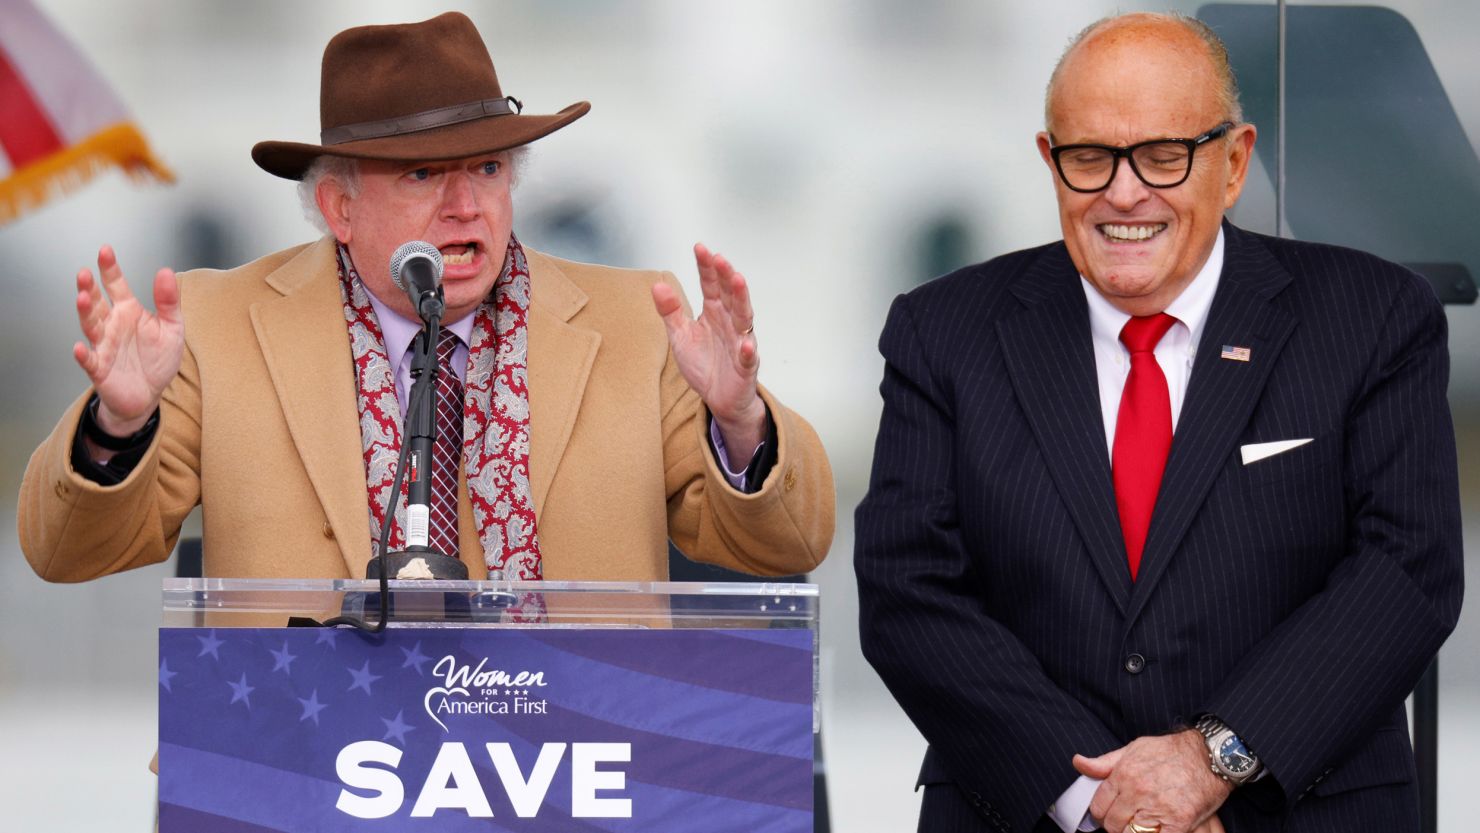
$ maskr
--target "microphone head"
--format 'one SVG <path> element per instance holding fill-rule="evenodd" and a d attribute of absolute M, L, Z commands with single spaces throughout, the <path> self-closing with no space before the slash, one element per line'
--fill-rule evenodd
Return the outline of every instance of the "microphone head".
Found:
<path fill-rule="evenodd" d="M 437 248 L 423 241 L 411 241 L 402 245 L 394 252 L 390 262 L 390 272 L 393 283 L 404 291 L 410 291 L 403 272 L 414 259 L 424 259 L 430 262 L 435 286 L 440 284 L 444 268 L 441 254 Z"/>

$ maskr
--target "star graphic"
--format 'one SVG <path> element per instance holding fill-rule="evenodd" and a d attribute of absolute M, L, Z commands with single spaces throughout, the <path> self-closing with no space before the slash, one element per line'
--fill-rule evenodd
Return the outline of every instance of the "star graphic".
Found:
<path fill-rule="evenodd" d="M 328 707 L 317 700 L 317 691 L 315 688 L 308 699 L 300 698 L 296 698 L 303 707 L 303 713 L 300 718 L 300 722 L 312 719 L 317 727 L 319 723 L 319 713 Z"/>
<path fill-rule="evenodd" d="M 403 746 L 406 744 L 405 733 L 416 728 L 403 722 L 403 710 L 398 712 L 394 719 L 389 719 L 381 718 L 382 722 L 386 725 L 386 732 L 382 740 L 388 740 L 393 737 Z"/>
<path fill-rule="evenodd" d="M 219 660 L 218 648 L 225 642 L 216 638 L 212 629 L 207 635 L 195 637 L 201 642 L 201 649 L 197 656 L 197 658 L 209 655 Z"/>
<path fill-rule="evenodd" d="M 274 650 L 270 652 L 275 659 L 274 672 L 281 670 L 291 675 L 290 664 L 298 657 L 290 653 L 286 640 L 281 651 Z"/>
<path fill-rule="evenodd" d="M 159 683 L 168 692 L 172 692 L 171 679 L 180 672 L 169 671 L 168 667 L 167 660 L 163 660 L 160 665 L 159 672 Z"/>
<path fill-rule="evenodd" d="M 233 692 L 232 698 L 229 704 L 234 704 L 238 702 L 245 702 L 250 710 L 249 694 L 256 689 L 248 685 L 246 679 L 245 673 L 243 673 L 238 683 L 227 683 Z"/>
<path fill-rule="evenodd" d="M 335 628 L 321 628 L 318 632 L 315 644 L 328 644 L 331 649 L 337 649 L 337 639 L 340 634 L 339 630 Z"/>
<path fill-rule="evenodd" d="M 401 668 L 415 667 L 417 674 L 422 675 L 422 666 L 432 658 L 420 653 L 421 642 L 419 640 L 410 650 L 403 648 L 400 649 L 405 656 L 405 660 Z"/>
<path fill-rule="evenodd" d="M 354 679 L 354 681 L 348 690 L 353 690 L 356 688 L 362 688 L 368 695 L 372 694 L 371 689 L 371 684 L 376 681 L 382 678 L 380 675 L 375 675 L 369 671 L 369 660 L 366 661 L 360 670 L 347 669 Z"/>

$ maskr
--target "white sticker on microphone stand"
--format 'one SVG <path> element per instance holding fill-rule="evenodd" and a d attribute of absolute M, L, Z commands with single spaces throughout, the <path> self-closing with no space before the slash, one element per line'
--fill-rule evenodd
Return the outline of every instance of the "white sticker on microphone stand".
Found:
<path fill-rule="evenodd" d="M 422 504 L 414 504 L 407 507 L 407 547 L 427 547 L 429 539 L 429 507 Z"/>

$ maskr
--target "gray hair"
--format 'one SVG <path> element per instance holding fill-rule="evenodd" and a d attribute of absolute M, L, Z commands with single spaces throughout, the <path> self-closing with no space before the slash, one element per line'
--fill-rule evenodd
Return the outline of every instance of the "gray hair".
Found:
<path fill-rule="evenodd" d="M 313 160 L 298 183 L 297 189 L 304 217 L 322 234 L 327 235 L 331 233 L 317 201 L 316 194 L 319 183 L 327 178 L 336 180 L 351 197 L 358 196 L 360 188 L 359 163 L 357 159 L 328 155 L 322 155 Z"/>
<path fill-rule="evenodd" d="M 302 211 L 306 219 L 323 235 L 332 233 L 318 205 L 316 195 L 318 184 L 327 178 L 337 181 L 351 197 L 358 196 L 360 189 L 360 168 L 358 159 L 325 154 L 318 157 L 311 163 L 298 183 L 297 189 Z M 525 145 L 503 151 L 507 155 L 512 188 L 516 187 L 528 163 L 529 145 Z"/>
<path fill-rule="evenodd" d="M 1130 17 L 1143 17 L 1180 26 L 1204 42 L 1219 84 L 1218 95 L 1220 107 L 1225 112 L 1225 120 L 1238 124 L 1244 122 L 1238 85 L 1225 44 L 1208 24 L 1195 17 L 1174 11 L 1163 13 L 1132 13 L 1111 15 L 1090 24 L 1072 38 L 1056 64 L 1045 92 L 1044 114 L 1045 128 L 1049 134 L 1053 134 L 1052 113 L 1053 96 L 1063 67 L 1068 57 L 1091 35 L 1103 27 Z"/>

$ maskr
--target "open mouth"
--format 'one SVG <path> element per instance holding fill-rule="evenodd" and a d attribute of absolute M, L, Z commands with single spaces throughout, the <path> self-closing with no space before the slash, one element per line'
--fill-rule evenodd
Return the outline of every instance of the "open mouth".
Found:
<path fill-rule="evenodd" d="M 444 265 L 466 265 L 472 262 L 478 250 L 478 244 L 474 242 L 460 244 L 450 244 L 439 249 Z"/>
<path fill-rule="evenodd" d="M 1163 223 L 1155 224 L 1100 224 L 1095 227 L 1105 238 L 1114 243 L 1141 242 L 1152 239 L 1167 228 L 1167 224 Z"/>

